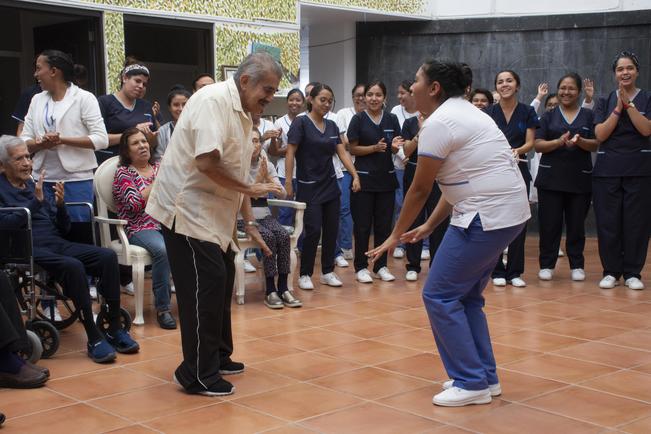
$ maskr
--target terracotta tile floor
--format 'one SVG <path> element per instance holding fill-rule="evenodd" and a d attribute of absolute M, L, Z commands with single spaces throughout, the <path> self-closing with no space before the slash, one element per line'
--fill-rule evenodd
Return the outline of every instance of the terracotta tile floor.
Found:
<path fill-rule="evenodd" d="M 552 283 L 537 280 L 537 239 L 527 241 L 526 289 L 486 287 L 487 313 L 504 394 L 489 405 L 461 408 L 442 408 L 431 405 L 431 399 L 447 376 L 435 347 L 420 295 L 421 282 L 405 283 L 402 261 L 390 259 L 390 268 L 398 277 L 397 283 L 356 284 L 351 268 L 336 270 L 345 283 L 344 288 L 322 288 L 309 292 L 297 291 L 304 304 L 302 309 L 273 311 L 263 306 L 260 283 L 250 280 L 245 306 L 233 305 L 235 358 L 248 364 L 246 373 L 231 377 L 237 394 L 222 399 L 185 395 L 169 380 L 181 357 L 179 331 L 162 331 L 155 323 L 150 293 L 146 295 L 146 325 L 132 329 L 143 348 L 138 355 L 122 356 L 113 365 L 95 365 L 84 354 L 84 336 L 78 324 L 62 332 L 61 348 L 54 358 L 39 363 L 50 368 L 53 378 L 40 390 L 0 390 L 0 409 L 8 418 L 2 433 L 203 433 L 427 433 L 560 433 L 651 432 L 651 290 L 636 292 L 621 287 L 608 291 L 598 290 L 600 271 L 595 239 L 587 240 L 586 282 L 570 282 L 567 259 L 561 257 Z M 133 309 L 133 298 L 123 297 L 127 308 Z"/>

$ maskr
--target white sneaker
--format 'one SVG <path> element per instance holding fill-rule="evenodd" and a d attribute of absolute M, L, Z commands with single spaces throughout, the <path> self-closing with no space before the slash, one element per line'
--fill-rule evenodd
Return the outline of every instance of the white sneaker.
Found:
<path fill-rule="evenodd" d="M 506 284 L 507 283 L 505 278 L 493 278 L 492 281 L 494 286 L 504 287 Z"/>
<path fill-rule="evenodd" d="M 381 267 L 383 268 L 379 269 L 377 273 L 375 273 L 375 277 L 381 279 L 381 280 L 386 282 L 393 281 L 395 280 L 395 276 L 391 274 L 387 267 Z"/>
<path fill-rule="evenodd" d="M 98 296 L 97 293 L 97 289 L 96 285 L 91 285 L 89 286 L 89 290 L 90 298 L 93 300 L 97 300 Z"/>
<path fill-rule="evenodd" d="M 372 283 L 373 279 L 368 269 L 362 269 L 356 273 L 356 278 L 358 282 L 363 283 Z"/>
<path fill-rule="evenodd" d="M 176 293 L 176 291 L 175 286 L 173 282 L 170 282 L 170 292 L 172 293 Z"/>
<path fill-rule="evenodd" d="M 564 257 L 565 255 L 564 251 L 560 248 L 559 247 L 558 256 L 560 257 Z"/>
<path fill-rule="evenodd" d="M 643 290 L 644 286 L 643 282 L 639 279 L 635 277 L 631 277 L 631 278 L 626 279 L 625 284 L 628 288 L 635 290 Z"/>
<path fill-rule="evenodd" d="M 538 274 L 539 279 L 544 281 L 548 281 L 552 280 L 553 276 L 553 269 L 552 269 L 544 268 L 546 269 L 541 269 Z"/>
<path fill-rule="evenodd" d="M 247 273 L 255 273 L 256 271 L 256 269 L 247 258 L 244 261 L 244 271 Z"/>
<path fill-rule="evenodd" d="M 599 287 L 602 289 L 611 289 L 618 285 L 619 283 L 618 279 L 611 275 L 607 275 L 603 277 L 599 283 Z"/>
<path fill-rule="evenodd" d="M 491 385 L 487 386 L 492 397 L 500 396 L 502 392 L 501 387 L 499 383 Z M 442 385 L 443 390 L 446 390 L 452 388 L 454 380 L 447 380 L 449 381 L 445 381 Z"/>
<path fill-rule="evenodd" d="M 475 404 L 489 404 L 492 400 L 489 388 L 482 390 L 467 390 L 456 387 L 451 387 L 438 394 L 433 397 L 433 404 L 448 407 L 457 407 Z"/>
<path fill-rule="evenodd" d="M 299 277 L 298 284 L 300 289 L 307 290 L 313 290 L 314 286 L 309 275 L 304 275 Z"/>
<path fill-rule="evenodd" d="M 406 275 L 405 279 L 408 281 L 417 281 L 418 277 L 418 273 L 416 271 L 412 270 L 411 270 L 407 272 Z"/>
<path fill-rule="evenodd" d="M 522 279 L 520 277 L 516 277 L 516 278 L 511 279 L 510 284 L 515 287 L 526 287 L 526 282 Z"/>
<path fill-rule="evenodd" d="M 349 260 L 353 260 L 354 258 L 354 254 L 352 250 L 353 249 L 342 249 L 344 259 Z"/>
<path fill-rule="evenodd" d="M 430 260 L 430 255 L 429 250 L 425 249 L 423 249 L 421 253 L 421 260 Z"/>
<path fill-rule="evenodd" d="M 339 287 L 343 285 L 343 284 L 336 274 L 333 272 L 331 272 L 320 276 L 320 283 L 323 284 L 334 287 Z"/>
<path fill-rule="evenodd" d="M 585 272 L 582 268 L 571 269 L 571 279 L 574 281 L 584 281 L 585 279 Z"/>
<path fill-rule="evenodd" d="M 396 247 L 393 252 L 393 257 L 397 259 L 401 259 L 404 258 L 405 254 L 405 250 L 404 249 L 400 247 Z"/>
<path fill-rule="evenodd" d="M 348 261 L 345 259 L 343 255 L 340 255 L 335 258 L 335 263 L 337 267 L 344 268 L 349 266 L 349 265 Z"/>
<path fill-rule="evenodd" d="M 131 282 L 126 285 L 122 286 L 121 284 L 121 292 L 132 296 L 134 295 L 135 291 L 134 287 L 133 282 Z"/>

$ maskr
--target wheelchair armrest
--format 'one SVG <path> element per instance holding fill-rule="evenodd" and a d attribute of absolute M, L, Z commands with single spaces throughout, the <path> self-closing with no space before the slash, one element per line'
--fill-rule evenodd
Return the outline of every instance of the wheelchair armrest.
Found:
<path fill-rule="evenodd" d="M 294 201 L 288 200 L 272 199 L 268 199 L 267 202 L 269 206 L 282 207 L 286 207 L 296 209 L 303 209 L 303 211 L 306 207 L 306 203 Z"/>
<path fill-rule="evenodd" d="M 68 206 L 74 207 L 75 206 L 79 206 L 88 208 L 89 216 L 89 221 L 93 222 L 94 216 L 94 208 L 92 204 L 93 203 L 85 202 L 65 202 L 65 205 Z M 96 236 L 94 228 L 91 228 L 92 239 L 93 245 L 96 245 Z"/>
<path fill-rule="evenodd" d="M 98 223 L 112 225 L 122 226 L 126 226 L 128 222 L 126 220 L 120 219 L 113 219 L 102 217 L 97 216 L 93 219 Z"/>
<path fill-rule="evenodd" d="M 27 220 L 27 229 L 30 230 L 32 229 L 32 224 L 31 211 L 26 207 L 0 207 L 0 212 L 19 211 L 23 212 L 26 214 Z"/>

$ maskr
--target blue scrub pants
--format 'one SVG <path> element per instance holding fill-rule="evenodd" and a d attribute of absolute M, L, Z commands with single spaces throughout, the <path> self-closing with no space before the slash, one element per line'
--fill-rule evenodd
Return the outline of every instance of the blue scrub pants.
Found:
<path fill-rule="evenodd" d="M 85 202 L 93 204 L 94 200 L 93 185 L 93 180 L 83 180 L 79 181 L 66 181 L 64 184 L 64 198 L 65 202 Z M 90 222 L 93 216 L 90 215 L 90 211 L 87 207 L 75 206 L 67 207 L 71 222 Z M 54 190 L 55 182 L 51 182 L 45 181 L 43 189 L 46 198 L 54 203 L 55 197 Z"/>
<path fill-rule="evenodd" d="M 278 210 L 278 214 L 277 219 L 280 224 L 284 226 L 294 226 L 294 209 L 286 207 L 280 207 Z M 294 194 L 296 193 L 297 183 L 293 178 L 292 183 Z M 279 176 L 280 183 L 284 186 L 286 179 Z M 294 197 L 287 197 L 287 200 L 294 200 Z"/>
<path fill-rule="evenodd" d="M 395 169 L 395 174 L 399 184 L 399 186 L 396 190 L 395 195 L 395 200 L 393 222 L 393 226 L 397 222 L 402 208 L 404 197 L 403 190 L 404 192 L 404 177 L 405 169 Z M 405 249 L 406 247 L 404 243 L 400 243 L 397 247 Z"/>
<path fill-rule="evenodd" d="M 440 356 L 450 379 L 454 379 L 454 386 L 469 390 L 481 390 L 499 382 L 496 373 L 496 364 L 491 344 L 488 326 L 483 309 L 485 302 L 482 292 L 490 278 L 495 262 L 495 257 L 524 229 L 524 223 L 512 227 L 489 231 L 483 230 L 478 214 L 466 229 L 450 225 L 432 263 L 423 291 L 423 298 Z"/>
<path fill-rule="evenodd" d="M 343 254 L 342 249 L 352 250 L 352 237 L 353 225 L 352 216 L 350 208 L 350 197 L 352 180 L 352 176 L 346 171 L 343 172 L 344 177 L 337 180 L 341 191 L 341 200 L 340 213 L 339 230 L 335 252 L 335 257 L 339 256 Z"/>

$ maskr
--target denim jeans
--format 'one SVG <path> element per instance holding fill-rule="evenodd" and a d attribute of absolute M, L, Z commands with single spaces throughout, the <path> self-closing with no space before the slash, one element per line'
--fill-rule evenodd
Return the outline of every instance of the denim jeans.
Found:
<path fill-rule="evenodd" d="M 152 285 L 155 301 L 155 307 L 158 312 L 170 309 L 170 299 L 171 295 L 170 288 L 170 268 L 163 236 L 161 232 L 154 230 L 142 230 L 131 235 L 129 241 L 133 244 L 141 247 L 147 250 L 152 257 Z"/>

